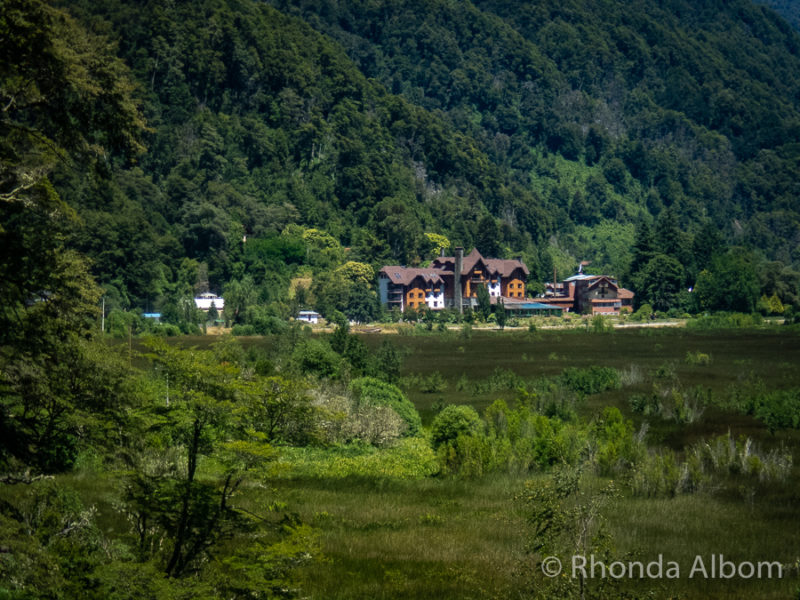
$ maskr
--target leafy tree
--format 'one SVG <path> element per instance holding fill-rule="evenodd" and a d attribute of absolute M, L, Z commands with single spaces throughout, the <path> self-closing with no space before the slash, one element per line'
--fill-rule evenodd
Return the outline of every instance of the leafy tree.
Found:
<path fill-rule="evenodd" d="M 65 12 L 52 7 L 40 0 L 10 0 L 4 3 L 0 29 L 0 47 L 7 58 L 0 72 L 0 140 L 0 197 L 4 202 L 24 200 L 38 186 L 45 184 L 47 177 L 60 161 L 78 159 L 90 164 L 104 151 L 124 151 L 136 154 L 144 150 L 139 138 L 144 124 L 139 108 L 133 98 L 133 85 L 124 63 L 112 54 L 106 41 L 85 31 Z"/>
<path fill-rule="evenodd" d="M 401 353 L 393 343 L 385 338 L 382 342 L 375 355 L 374 372 L 374 376 L 390 383 L 395 383 L 399 377 L 401 367 L 403 360 Z"/>
<path fill-rule="evenodd" d="M 225 288 L 224 293 L 226 312 L 233 323 L 247 323 L 247 312 L 250 307 L 256 304 L 257 298 L 257 292 L 255 284 L 251 276 L 247 275 L 240 280 L 231 280 Z"/>
<path fill-rule="evenodd" d="M 431 441 L 435 450 L 442 445 L 454 441 L 461 435 L 476 435 L 482 432 L 483 422 L 478 414 L 472 407 L 465 405 L 447 405 L 435 418 L 431 427 Z"/>
<path fill-rule="evenodd" d="M 415 436 L 420 433 L 422 425 L 420 417 L 415 407 L 395 385 L 370 377 L 363 377 L 351 381 L 350 388 L 357 397 L 359 402 L 368 405 L 391 407 L 403 420 L 407 425 L 406 436 Z"/>
<path fill-rule="evenodd" d="M 678 260 L 664 254 L 656 254 L 647 264 L 641 273 L 637 288 L 645 299 L 657 310 L 666 311 L 674 305 L 681 290 L 684 277 L 684 268 Z"/>
<path fill-rule="evenodd" d="M 360 337 L 356 335 L 351 335 L 348 339 L 344 354 L 344 358 L 349 362 L 353 375 L 362 375 L 370 371 L 372 362 L 369 350 L 366 345 Z"/>
<path fill-rule="evenodd" d="M 152 442 L 169 443 L 183 449 L 186 459 L 178 455 L 159 467 L 152 467 L 148 457 L 149 448 L 145 444 L 135 459 L 133 475 L 129 478 L 126 491 L 127 506 L 136 524 L 137 546 L 142 559 L 152 555 L 160 561 L 167 576 L 179 577 L 199 568 L 213 547 L 246 525 L 241 515 L 230 503 L 242 482 L 247 470 L 272 457 L 274 452 L 261 434 L 237 424 L 234 408 L 237 396 L 246 401 L 249 390 L 239 382 L 236 366 L 215 363 L 209 354 L 172 348 L 161 341 L 150 341 L 150 358 L 169 381 L 168 395 L 162 409 L 155 409 L 144 424 Z M 199 474 L 203 461 L 214 458 L 221 466 L 220 478 L 201 478 Z"/>
<path fill-rule="evenodd" d="M 415 322 L 419 319 L 419 314 L 417 310 L 411 306 L 406 306 L 403 311 L 402 316 L 404 322 Z"/>
<path fill-rule="evenodd" d="M 484 256 L 491 257 L 498 257 L 500 254 L 500 247 L 501 239 L 500 230 L 494 218 L 490 215 L 485 215 L 479 221 L 477 227 L 477 233 L 475 241 L 476 246 Z"/>
<path fill-rule="evenodd" d="M 207 313 L 207 320 L 213 323 L 219 318 L 219 313 L 216 306 L 216 302 L 212 302 L 208 312 Z"/>
<path fill-rule="evenodd" d="M 291 362 L 300 373 L 313 375 L 326 378 L 337 378 L 340 374 L 342 359 L 327 343 L 316 339 L 305 339 L 295 347 L 291 357 Z"/>
<path fill-rule="evenodd" d="M 0 315 L 0 425 L 3 441 L 0 445 L 0 467 L 13 478 L 16 471 L 55 472 L 68 468 L 92 431 L 93 413 L 115 415 L 118 403 L 103 401 L 120 390 L 124 377 L 103 361 L 91 339 L 98 328 L 100 293 L 82 256 L 64 244 L 75 223 L 74 214 L 61 199 L 48 178 L 58 164 L 80 165 L 91 173 L 99 154 L 119 156 L 139 153 L 143 121 L 132 95 L 133 86 L 121 61 L 112 56 L 103 40 L 82 29 L 64 12 L 38 1 L 5 3 L 0 18 L 0 49 L 9 57 L 0 68 L 0 139 L 0 244 L 4 258 L 0 266 L 0 287 L 4 300 Z"/>
<path fill-rule="evenodd" d="M 679 259 L 682 255 L 682 250 L 680 246 L 681 238 L 676 211 L 671 207 L 660 214 L 656 222 L 654 236 L 655 248 L 659 253 Z"/>
<path fill-rule="evenodd" d="M 464 323 L 470 324 L 474 322 L 475 316 L 474 312 L 471 306 L 465 306 L 463 312 L 463 319 Z"/>
<path fill-rule="evenodd" d="M 427 243 L 429 253 L 435 257 L 439 256 L 442 251 L 445 251 L 450 248 L 451 244 L 450 240 L 442 234 L 426 232 L 424 235 Z"/>
<path fill-rule="evenodd" d="M 349 261 L 334 270 L 335 275 L 349 281 L 352 285 L 361 284 L 367 287 L 373 283 L 375 276 L 374 271 L 370 265 L 353 261 Z"/>
<path fill-rule="evenodd" d="M 750 313 L 754 311 L 759 295 L 760 286 L 756 268 L 756 261 L 752 254 L 742 249 L 732 249 L 726 253 L 718 256 L 712 261 L 712 268 L 714 286 L 716 290 L 715 300 L 713 308 L 720 310 L 726 310 Z"/>
<path fill-rule="evenodd" d="M 314 305 L 317 311 L 330 321 L 335 313 L 343 313 L 347 305 L 350 298 L 351 283 L 330 273 L 323 272 L 315 276 L 311 288 L 311 292 L 315 300 Z"/>
<path fill-rule="evenodd" d="M 500 298 L 495 306 L 495 310 L 496 322 L 500 329 L 504 329 L 505 325 L 507 321 L 507 312 L 503 303 Z"/>
<path fill-rule="evenodd" d="M 339 323 L 330 337 L 330 344 L 332 349 L 339 354 L 344 354 L 347 346 L 347 343 L 350 337 L 349 330 L 349 323 L 346 321 Z"/>
<path fill-rule="evenodd" d="M 315 438 L 313 419 L 314 413 L 306 387 L 298 381 L 277 376 L 256 380 L 250 392 L 252 400 L 246 405 L 245 424 L 256 432 L 265 436 L 265 440 L 272 444 L 286 443 L 300 445 L 306 445 Z"/>
<path fill-rule="evenodd" d="M 783 304 L 796 305 L 800 303 L 800 272 L 799 272 L 779 261 L 773 261 L 765 263 L 760 270 L 761 284 L 762 292 L 768 296 L 777 295 Z"/>
<path fill-rule="evenodd" d="M 491 299 L 488 291 L 485 285 L 479 284 L 476 289 L 477 306 L 476 310 L 483 321 L 487 321 L 492 311 Z"/>
<path fill-rule="evenodd" d="M 422 320 L 425 325 L 426 330 L 432 331 L 436 319 L 436 315 L 433 310 L 428 307 L 429 306 L 424 306 L 420 311 L 422 318 Z"/>
<path fill-rule="evenodd" d="M 607 565 L 613 562 L 612 545 L 602 509 L 618 494 L 612 483 L 599 492 L 591 492 L 582 481 L 581 469 L 564 465 L 558 469 L 544 482 L 528 482 L 523 493 L 517 498 L 526 514 L 530 529 L 526 551 L 533 556 L 537 564 L 529 588 L 539 593 L 566 598 L 603 597 L 610 594 L 608 588 L 614 584 L 603 578 L 585 578 L 579 569 L 575 578 L 547 577 L 545 558 L 549 556 L 563 557 L 576 556 L 591 556 Z"/>
<path fill-rule="evenodd" d="M 391 250 L 392 256 L 402 264 L 409 264 L 417 262 L 419 249 L 423 236 L 420 224 L 413 213 L 412 204 L 399 197 L 394 197 L 382 201 L 376 205 L 374 211 L 375 227 L 377 231 L 387 242 Z"/>
<path fill-rule="evenodd" d="M 349 287 L 347 303 L 343 310 L 346 316 L 357 323 L 364 323 L 375 321 L 379 313 L 378 304 L 378 300 L 376 292 L 363 282 L 359 281 Z"/>
<path fill-rule="evenodd" d="M 717 226 L 711 222 L 706 222 L 694 236 L 692 251 L 692 256 L 696 267 L 699 271 L 710 267 L 713 256 L 725 249 L 725 242 Z"/>
<path fill-rule="evenodd" d="M 655 253 L 654 246 L 654 241 L 652 232 L 646 221 L 642 221 L 637 227 L 636 234 L 632 250 L 632 259 L 629 269 L 629 273 L 634 276 L 643 270 L 653 257 Z"/>
<path fill-rule="evenodd" d="M 693 299 L 697 309 L 703 311 L 712 309 L 716 306 L 718 293 L 714 276 L 710 271 L 704 269 L 697 276 L 693 290 Z"/>

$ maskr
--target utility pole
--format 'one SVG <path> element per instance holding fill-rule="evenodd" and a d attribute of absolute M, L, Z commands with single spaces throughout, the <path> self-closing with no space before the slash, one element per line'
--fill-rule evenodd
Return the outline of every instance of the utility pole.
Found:
<path fill-rule="evenodd" d="M 105 307 L 105 298 L 103 295 L 102 299 L 102 303 L 101 322 L 101 333 L 105 334 L 104 333 L 104 327 Z"/>

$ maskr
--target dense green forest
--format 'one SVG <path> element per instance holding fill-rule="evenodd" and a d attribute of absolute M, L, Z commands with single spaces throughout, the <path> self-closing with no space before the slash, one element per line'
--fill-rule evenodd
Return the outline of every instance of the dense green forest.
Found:
<path fill-rule="evenodd" d="M 782 16 L 796 29 L 800 29 L 800 5 L 794 0 L 763 0 L 759 3 L 769 6 Z"/>
<path fill-rule="evenodd" d="M 126 2 L 0 0 L 0 509 L 0 598 L 139 598 L 444 597 L 617 597 L 603 582 L 545 578 L 539 567 L 546 555 L 597 552 L 609 560 L 656 548 L 634 524 L 678 526 L 657 536 L 679 558 L 688 559 L 687 539 L 757 551 L 797 572 L 797 473 L 793 453 L 800 427 L 800 381 L 797 374 L 798 230 L 794 183 L 798 165 L 798 36 L 773 12 L 743 2 L 651 5 L 400 2 L 272 5 L 245 0 Z M 343 315 L 365 321 L 381 317 L 374 290 L 375 268 L 386 262 L 420 264 L 456 243 L 493 255 L 525 257 L 535 283 L 586 258 L 637 290 L 637 318 L 658 311 L 782 313 L 789 318 L 756 331 L 718 331 L 761 324 L 759 314 L 701 314 L 680 331 L 614 331 L 603 317 L 562 319 L 563 329 L 541 333 L 542 316 L 516 332 L 475 331 L 470 310 L 459 328 L 449 328 L 429 311 L 418 325 L 393 325 L 396 335 L 354 335 Z M 161 334 L 200 332 L 193 294 L 207 290 L 225 293 L 225 320 L 252 336 L 139 337 L 149 326 Z M 332 332 L 318 332 L 288 319 L 300 306 L 314 306 L 339 324 Z M 731 581 L 763 597 L 785 597 L 794 579 L 771 584 Z M 682 581 L 673 597 L 696 593 L 706 582 Z M 649 582 L 632 582 L 631 597 L 653 597 Z M 135 313 L 160 310 L 164 322 L 156 327 Z M 713 597 L 739 597 L 723 585 Z M 490 320 L 489 298 L 477 311 Z"/>
<path fill-rule="evenodd" d="M 62 244 L 88 258 L 110 309 L 160 311 L 173 324 L 192 322 L 187 297 L 208 289 L 234 299 L 234 322 L 263 325 L 288 316 L 299 305 L 378 318 L 372 276 L 383 263 L 424 264 L 444 242 L 499 256 L 524 256 L 535 282 L 570 274 L 579 260 L 592 260 L 592 270 L 614 274 L 637 292 L 637 301 L 685 312 L 711 308 L 753 310 L 759 297 L 776 295 L 784 305 L 797 302 L 798 220 L 796 197 L 800 123 L 798 101 L 800 36 L 773 11 L 747 3 L 550 3 L 350 2 L 261 3 L 244 0 L 210 0 L 203 2 L 65 2 L 80 36 L 60 41 L 63 52 L 85 52 L 89 43 L 118 58 L 117 80 L 143 127 L 135 148 L 121 140 L 104 140 L 106 127 L 124 116 L 74 110 L 69 123 L 44 122 L 34 107 L 16 104 L 12 82 L 39 68 L 25 43 L 26 23 L 7 19 L 9 55 L 19 59 L 4 65 L 4 127 L 13 121 L 50 136 L 45 127 L 79 126 L 87 151 L 80 157 L 36 166 L 76 215 L 64 228 Z M 723 283 L 744 271 L 745 299 L 691 297 L 680 290 Z M 12 192 L 19 180 L 4 169 L 3 194 Z M 365 296 L 370 306 L 351 306 Z"/>

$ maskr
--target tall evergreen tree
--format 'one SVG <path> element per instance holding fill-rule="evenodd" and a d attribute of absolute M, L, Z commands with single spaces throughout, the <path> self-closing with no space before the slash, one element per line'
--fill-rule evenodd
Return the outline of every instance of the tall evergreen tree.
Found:
<path fill-rule="evenodd" d="M 655 254 L 653 233 L 646 220 L 643 219 L 639 224 L 636 230 L 636 235 L 632 249 L 632 260 L 629 269 L 629 273 L 632 279 L 648 264 Z"/>

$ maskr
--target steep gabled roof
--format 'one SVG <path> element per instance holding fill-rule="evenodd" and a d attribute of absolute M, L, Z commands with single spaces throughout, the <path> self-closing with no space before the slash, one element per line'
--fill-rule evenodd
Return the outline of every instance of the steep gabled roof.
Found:
<path fill-rule="evenodd" d="M 503 259 L 487 258 L 483 257 L 477 249 L 473 249 L 468 255 L 464 257 L 462 264 L 462 275 L 469 273 L 479 261 L 483 262 L 490 273 L 497 273 L 504 277 L 509 276 L 515 269 L 519 268 L 524 272 L 526 276 L 530 274 L 529 270 L 525 264 L 520 260 L 516 259 Z M 433 268 L 440 269 L 451 272 L 454 271 L 455 257 L 437 257 L 432 264 Z"/>
<path fill-rule="evenodd" d="M 406 286 L 412 283 L 417 277 L 421 277 L 427 283 L 442 283 L 443 279 L 435 268 L 411 268 L 399 266 L 384 266 L 379 273 L 385 275 L 392 283 L 401 284 Z"/>
<path fill-rule="evenodd" d="M 455 257 L 436 257 L 432 263 L 431 268 L 441 269 L 450 272 L 454 271 Z"/>
<path fill-rule="evenodd" d="M 490 271 L 499 273 L 503 277 L 507 277 L 511 275 L 515 269 L 520 268 L 527 277 L 530 273 L 526 265 L 522 261 L 515 259 L 487 259 L 485 262 Z"/>
<path fill-rule="evenodd" d="M 466 274 L 473 270 L 476 264 L 480 261 L 484 262 L 486 265 L 486 261 L 477 249 L 478 248 L 474 248 L 466 257 L 465 255 L 462 266 L 462 275 Z"/>
<path fill-rule="evenodd" d="M 612 286 L 613 288 L 618 290 L 619 288 L 618 284 L 614 280 L 609 277 L 605 276 L 598 276 L 595 280 L 590 283 L 588 287 L 590 289 L 600 286 L 601 283 L 604 282 L 608 285 Z"/>
<path fill-rule="evenodd" d="M 455 257 L 436 257 L 428 268 L 413 268 L 398 266 L 384 266 L 380 272 L 393 282 L 398 284 L 409 285 L 415 277 L 421 276 L 427 281 L 437 283 L 445 277 L 452 277 L 455 269 Z M 467 275 L 480 263 L 484 264 L 488 274 L 498 274 L 502 277 L 508 277 L 518 268 L 527 276 L 530 274 L 529 269 L 520 259 L 485 259 L 476 248 L 463 258 L 461 275 Z"/>

